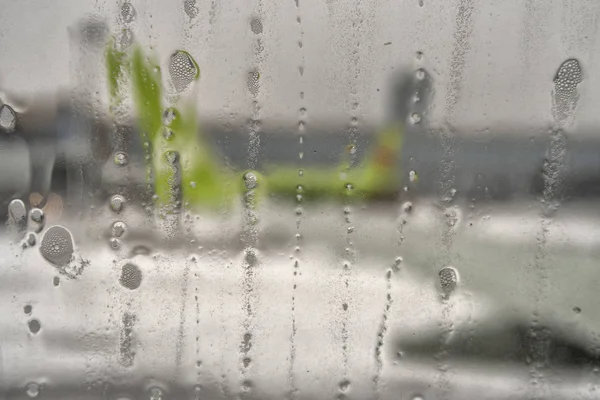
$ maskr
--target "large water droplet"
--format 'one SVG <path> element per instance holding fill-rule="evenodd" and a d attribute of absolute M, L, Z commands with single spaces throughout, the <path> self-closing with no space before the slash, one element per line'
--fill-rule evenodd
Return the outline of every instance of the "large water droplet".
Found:
<path fill-rule="evenodd" d="M 26 208 L 24 202 L 19 199 L 15 199 L 10 202 L 8 207 L 9 217 L 12 223 L 21 224 L 25 223 L 26 213 Z"/>
<path fill-rule="evenodd" d="M 439 271 L 440 285 L 442 290 L 446 295 L 451 293 L 456 287 L 458 282 L 458 273 L 456 269 L 452 267 L 444 267 Z"/>
<path fill-rule="evenodd" d="M 34 382 L 31 382 L 27 384 L 26 388 L 26 392 L 27 396 L 31 398 L 37 398 L 40 392 L 40 385 Z"/>
<path fill-rule="evenodd" d="M 61 226 L 51 226 L 45 233 L 41 243 L 40 251 L 43 257 L 54 265 L 61 266 L 68 264 L 71 260 L 73 255 L 74 247 L 72 236 L 68 230 Z"/>
<path fill-rule="evenodd" d="M 128 264 L 123 265 L 119 281 L 121 285 L 128 289 L 133 290 L 137 289 L 141 285 L 142 277 L 142 273 L 140 269 L 135 265 L 130 263 L 126 263 Z"/>
<path fill-rule="evenodd" d="M 118 221 L 114 223 L 112 227 L 112 235 L 117 238 L 122 236 L 124 233 L 126 229 L 126 226 L 124 222 Z"/>
<path fill-rule="evenodd" d="M 123 196 L 119 195 L 114 195 L 111 197 L 110 204 L 110 208 L 117 213 L 121 211 L 124 203 L 125 203 L 125 199 Z"/>
<path fill-rule="evenodd" d="M 9 105 L 5 104 L 0 107 L 0 128 L 9 133 L 14 131 L 16 124 L 17 117 L 16 116 L 16 112 Z"/>
<path fill-rule="evenodd" d="M 199 78 L 199 69 L 196 63 L 190 55 L 190 54 L 182 50 L 177 50 L 170 56 L 169 63 L 169 71 L 172 83 L 177 92 L 181 92 L 188 88 L 188 87 L 194 80 Z"/>

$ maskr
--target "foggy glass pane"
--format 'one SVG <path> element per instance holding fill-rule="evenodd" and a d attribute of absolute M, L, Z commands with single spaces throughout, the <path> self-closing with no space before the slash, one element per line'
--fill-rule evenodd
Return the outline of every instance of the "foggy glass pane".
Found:
<path fill-rule="evenodd" d="M 61 2 L 0 0 L 0 322 L 0 399 L 288 399 L 405 400 L 460 399 L 597 399 L 600 388 L 600 309 L 597 305 L 600 217 L 596 206 L 600 192 L 600 82 L 595 73 L 600 62 L 600 2 L 455 0 L 367 1 L 68 0 Z"/>

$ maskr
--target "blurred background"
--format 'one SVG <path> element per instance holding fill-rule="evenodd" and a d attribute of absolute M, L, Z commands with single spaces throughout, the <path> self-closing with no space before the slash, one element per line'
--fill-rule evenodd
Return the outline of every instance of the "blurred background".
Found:
<path fill-rule="evenodd" d="M 596 205 L 600 191 L 600 83 L 595 76 L 600 3 L 593 1 L 416 0 L 398 3 L 389 1 L 297 0 L 280 3 L 232 0 L 0 2 L 0 216 L 3 220 L 0 241 L 0 398 L 95 399 L 517 399 L 594 399 L 600 397 L 600 312 L 597 301 L 600 218 Z"/>

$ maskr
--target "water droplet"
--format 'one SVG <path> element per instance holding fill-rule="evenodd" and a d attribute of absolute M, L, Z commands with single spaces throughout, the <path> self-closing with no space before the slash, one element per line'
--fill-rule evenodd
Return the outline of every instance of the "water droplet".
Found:
<path fill-rule="evenodd" d="M 583 77 L 581 67 L 577 59 L 568 59 L 560 66 L 554 78 L 553 107 L 552 111 L 555 119 L 559 124 L 564 124 L 571 117 L 579 99 L 579 95 L 577 89 L 577 85 L 583 81 Z"/>
<path fill-rule="evenodd" d="M 177 50 L 170 56 L 169 63 L 169 73 L 174 87 L 177 92 L 181 92 L 188 88 L 193 81 L 199 78 L 200 71 L 196 63 L 193 59 L 190 54 L 182 50 Z"/>
<path fill-rule="evenodd" d="M 421 7 L 423 7 L 424 4 L 424 0 L 418 0 L 418 5 Z"/>
<path fill-rule="evenodd" d="M 177 113 L 175 109 L 173 108 L 167 108 L 163 114 L 163 121 L 164 125 L 169 126 L 170 126 L 177 117 Z"/>
<path fill-rule="evenodd" d="M 249 91 L 253 96 L 257 96 L 259 91 L 259 85 L 260 73 L 257 71 L 251 71 L 248 73 L 247 80 L 247 86 Z"/>
<path fill-rule="evenodd" d="M 13 132 L 15 128 L 17 119 L 15 111 L 9 105 L 5 104 L 0 107 L 0 128 L 9 133 Z"/>
<path fill-rule="evenodd" d="M 162 400 L 163 398 L 163 393 L 161 389 L 157 387 L 152 387 L 154 388 L 150 388 L 150 399 L 148 400 Z"/>
<path fill-rule="evenodd" d="M 577 314 L 580 314 L 582 310 L 580 309 L 582 308 L 575 306 L 577 307 L 573 307 L 573 311 Z"/>
<path fill-rule="evenodd" d="M 344 379 L 339 383 L 339 387 L 340 391 L 345 392 L 343 393 L 347 392 L 350 386 L 350 381 L 346 379 Z M 347 310 L 347 306 L 346 304 L 346 308 Z"/>
<path fill-rule="evenodd" d="M 54 287 L 59 286 L 60 282 L 60 278 L 57 276 L 56 275 L 53 279 L 53 285 L 56 286 Z"/>
<path fill-rule="evenodd" d="M 351 226 L 347 228 L 347 233 L 352 233 L 354 232 L 354 228 L 355 227 Z"/>
<path fill-rule="evenodd" d="M 258 180 L 256 175 L 252 172 L 248 172 L 244 174 L 244 180 L 245 186 L 247 190 L 251 190 L 256 188 L 258 184 Z"/>
<path fill-rule="evenodd" d="M 33 307 L 32 306 L 28 304 L 29 305 L 25 305 L 23 309 L 24 309 L 24 313 L 28 315 L 30 315 L 32 312 Z"/>
<path fill-rule="evenodd" d="M 121 211 L 124 203 L 125 203 L 125 199 L 123 196 L 119 195 L 114 195 L 111 197 L 110 204 L 110 208 L 117 213 Z"/>
<path fill-rule="evenodd" d="M 40 385 L 34 382 L 31 382 L 27 384 L 26 388 L 26 392 L 27 396 L 31 398 L 37 398 L 40 392 Z"/>
<path fill-rule="evenodd" d="M 455 288 L 458 282 L 458 273 L 456 269 L 452 267 L 443 267 L 439 272 L 440 284 L 442 291 L 446 294 L 451 293 Z"/>
<path fill-rule="evenodd" d="M 36 319 L 33 319 L 28 322 L 29 331 L 33 334 L 37 334 L 40 331 L 41 327 L 41 326 L 40 322 Z"/>
<path fill-rule="evenodd" d="M 122 21 L 126 23 L 130 23 L 134 21 L 136 16 L 136 12 L 132 4 L 128 2 L 126 2 L 121 5 L 121 15 Z"/>
<path fill-rule="evenodd" d="M 411 202 L 405 202 L 402 207 L 403 211 L 407 213 L 411 212 L 413 208 L 413 206 Z"/>
<path fill-rule="evenodd" d="M 36 242 L 36 235 L 33 233 L 29 233 L 28 237 L 27 238 L 27 244 L 32 247 L 35 246 Z"/>
<path fill-rule="evenodd" d="M 416 71 L 416 78 L 420 80 L 423 80 L 425 78 L 426 74 L 425 70 L 421 68 Z"/>
<path fill-rule="evenodd" d="M 109 243 L 110 247 L 114 250 L 117 250 L 121 248 L 121 241 L 118 239 L 113 237 L 109 239 Z"/>
<path fill-rule="evenodd" d="M 24 202 L 18 199 L 13 199 L 9 204 L 8 208 L 9 216 L 12 222 L 19 224 L 25 223 L 26 214 L 26 210 Z"/>
<path fill-rule="evenodd" d="M 43 210 L 42 210 L 38 208 L 33 208 L 30 212 L 30 217 L 33 222 L 40 224 L 44 222 L 44 220 L 45 216 Z"/>
<path fill-rule="evenodd" d="M 412 113 L 411 116 L 411 123 L 416 124 L 420 123 L 421 119 L 421 115 L 417 113 Z"/>
<path fill-rule="evenodd" d="M 395 261 L 394 259 L 394 263 L 393 267 L 396 272 L 398 272 L 400 270 L 400 266 L 403 262 L 403 258 L 401 257 L 396 257 Z"/>
<path fill-rule="evenodd" d="M 409 180 L 410 182 L 414 182 L 418 181 L 418 176 L 414 170 L 411 170 L 409 173 Z"/>
<path fill-rule="evenodd" d="M 173 133 L 171 129 L 165 128 L 163 131 L 163 136 L 166 140 L 170 140 L 173 136 Z"/>
<path fill-rule="evenodd" d="M 54 265 L 61 266 L 68 264 L 71 260 L 73 255 L 74 247 L 72 236 L 68 230 L 61 226 L 51 226 L 45 233 L 41 243 L 40 251 L 43 257 Z"/>
<path fill-rule="evenodd" d="M 112 227 L 112 233 L 114 237 L 118 237 L 117 238 L 122 236 L 126 229 L 126 226 L 124 222 L 118 221 L 114 223 Z"/>
<path fill-rule="evenodd" d="M 418 60 L 421 60 L 423 56 L 423 53 L 421 51 L 417 51 L 415 57 L 416 55 L 416 59 Z"/>
<path fill-rule="evenodd" d="M 115 154 L 114 161 L 115 165 L 120 166 L 124 166 L 128 164 L 128 157 L 126 153 L 122 152 L 118 152 Z"/>
<path fill-rule="evenodd" d="M 254 34 L 261 34 L 263 31 L 263 26 L 261 20 L 257 18 L 253 18 L 250 23 L 250 25 L 251 29 Z"/>
<path fill-rule="evenodd" d="M 420 395 L 414 395 L 412 398 L 412 400 L 425 400 L 423 399 L 425 398 Z"/>
<path fill-rule="evenodd" d="M 128 289 L 133 290 L 137 289 L 141 285 L 142 277 L 142 273 L 140 269 L 135 265 L 130 263 L 126 263 L 128 264 L 123 265 L 119 281 L 121 285 Z"/>
<path fill-rule="evenodd" d="M 304 172 L 303 169 L 299 169 L 298 171 L 298 175 L 301 176 L 303 176 Z"/>
<path fill-rule="evenodd" d="M 198 14 L 198 9 L 196 5 L 196 0 L 185 0 L 184 5 L 184 10 L 190 19 L 194 19 Z"/>

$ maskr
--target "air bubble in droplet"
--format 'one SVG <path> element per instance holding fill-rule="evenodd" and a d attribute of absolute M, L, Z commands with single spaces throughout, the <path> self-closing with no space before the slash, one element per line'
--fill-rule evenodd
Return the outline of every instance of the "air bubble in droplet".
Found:
<path fill-rule="evenodd" d="M 126 23 L 130 23 L 134 21 L 136 16 L 136 12 L 132 4 L 128 2 L 126 2 L 121 5 L 121 17 L 122 21 Z"/>
<path fill-rule="evenodd" d="M 110 208 L 117 213 L 121 211 L 124 203 L 125 203 L 125 199 L 123 196 L 119 195 L 114 195 L 111 197 L 110 204 Z"/>
<path fill-rule="evenodd" d="M 423 80 L 425 78 L 426 74 L 424 69 L 421 68 L 416 71 L 416 78 L 420 80 Z"/>
<path fill-rule="evenodd" d="M 45 233 L 41 242 L 40 251 L 43 257 L 54 265 L 63 266 L 69 263 L 72 259 L 74 248 L 72 236 L 68 230 L 61 226 L 51 226 Z"/>
<path fill-rule="evenodd" d="M 253 18 L 250 23 L 251 31 L 255 34 L 261 34 L 263 31 L 263 26 L 261 20 L 257 18 Z"/>
<path fill-rule="evenodd" d="M 119 281 L 121 285 L 128 289 L 133 290 L 137 289 L 141 285 L 142 277 L 142 273 L 140 269 L 136 265 L 129 263 L 122 266 L 121 275 Z"/>
<path fill-rule="evenodd" d="M 124 166 L 128 164 L 128 157 L 126 153 L 122 152 L 118 152 L 115 154 L 114 161 L 115 165 L 120 166 Z"/>
<path fill-rule="evenodd" d="M 174 87 L 177 92 L 181 92 L 188 88 L 193 81 L 199 78 L 199 69 L 196 63 L 193 59 L 190 54 L 182 50 L 177 50 L 170 56 L 169 63 L 169 73 Z"/>
<path fill-rule="evenodd" d="M 27 384 L 26 388 L 26 392 L 27 396 L 31 398 L 37 398 L 40 392 L 40 385 L 34 382 L 31 382 Z"/>
<path fill-rule="evenodd" d="M 40 322 L 36 319 L 33 319 L 28 322 L 29 331 L 33 334 L 37 334 L 40 331 L 41 327 L 41 326 Z"/>
<path fill-rule="evenodd" d="M 13 108 L 6 104 L 5 104 L 0 107 L 0 128 L 6 132 L 10 133 L 14 131 L 16 124 L 17 116 L 16 118 L 16 113 Z"/>
<path fill-rule="evenodd" d="M 126 226 L 124 222 L 118 221 L 114 223 L 112 227 L 112 235 L 117 238 L 122 236 L 126 229 Z"/>

